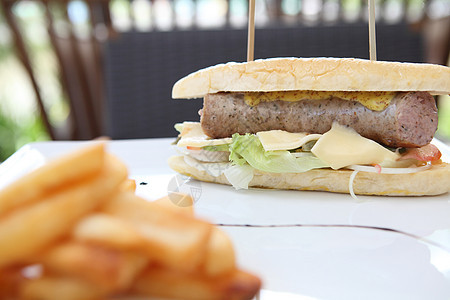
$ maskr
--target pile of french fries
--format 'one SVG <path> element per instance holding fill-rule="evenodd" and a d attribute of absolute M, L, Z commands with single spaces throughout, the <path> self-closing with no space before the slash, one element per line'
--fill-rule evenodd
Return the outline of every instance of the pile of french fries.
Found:
<path fill-rule="evenodd" d="M 97 142 L 50 162 L 0 191 L 0 299 L 56 299 L 60 300 L 119 299 L 131 296 L 136 297 L 166 299 L 251 299 L 259 290 L 262 282 L 256 277 L 237 268 L 233 246 L 227 235 L 216 227 L 194 217 L 192 206 L 177 207 L 167 197 L 151 202 L 135 196 L 135 182 L 129 179 L 126 166 L 117 158 L 107 152 L 104 143 Z"/>

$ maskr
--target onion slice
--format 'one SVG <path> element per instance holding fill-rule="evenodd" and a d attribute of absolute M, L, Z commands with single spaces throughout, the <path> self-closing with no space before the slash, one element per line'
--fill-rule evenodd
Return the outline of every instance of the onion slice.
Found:
<path fill-rule="evenodd" d="M 381 167 L 381 169 L 373 166 L 353 165 L 348 166 L 345 168 L 357 171 L 374 173 L 389 174 L 407 174 L 414 173 L 426 170 L 432 167 L 430 163 L 426 164 L 426 165 L 418 167 L 397 168 L 393 168 Z"/>
<path fill-rule="evenodd" d="M 187 149 L 183 147 L 178 147 L 176 146 L 175 150 L 179 153 L 183 155 L 189 156 L 197 160 L 202 162 L 213 163 L 218 163 L 229 162 L 229 156 L 230 152 L 226 151 L 210 151 L 201 149 L 199 150 L 195 150 Z"/>
<path fill-rule="evenodd" d="M 354 180 L 359 171 L 355 170 L 354 170 L 351 175 L 349 179 L 349 191 L 352 198 L 359 202 L 360 201 L 359 199 L 354 192 L 353 187 Z"/>

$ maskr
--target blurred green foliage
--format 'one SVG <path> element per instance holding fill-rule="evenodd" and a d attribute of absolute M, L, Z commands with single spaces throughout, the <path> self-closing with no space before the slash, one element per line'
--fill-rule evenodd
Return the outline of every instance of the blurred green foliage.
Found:
<path fill-rule="evenodd" d="M 0 72 L 0 163 L 25 144 L 36 141 L 48 140 L 49 137 L 43 124 L 39 112 L 34 108 L 34 102 L 33 93 L 30 88 L 29 80 L 20 63 L 16 54 L 11 35 L 5 22 L 2 12 L 0 8 L 0 67 L 2 72 Z M 29 36 L 25 35 L 26 42 L 31 55 L 49 50 L 48 42 L 41 39 L 37 41 L 31 41 Z M 35 28 L 36 26 L 29 22 L 25 22 L 21 25 Z"/>
<path fill-rule="evenodd" d="M 16 151 L 20 147 L 30 142 L 37 141 L 48 140 L 48 136 L 40 118 L 39 117 L 31 118 L 19 124 L 9 116 L 0 111 L 0 161 L 3 161 Z"/>

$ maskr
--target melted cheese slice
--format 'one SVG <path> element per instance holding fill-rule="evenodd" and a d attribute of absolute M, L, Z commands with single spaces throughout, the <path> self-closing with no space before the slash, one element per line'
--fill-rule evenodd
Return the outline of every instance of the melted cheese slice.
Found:
<path fill-rule="evenodd" d="M 265 151 L 284 150 L 296 149 L 302 146 L 306 143 L 310 141 L 317 140 L 323 135 L 319 134 L 295 133 L 286 132 L 282 130 L 273 130 L 267 131 L 258 132 L 257 135 Z"/>
<path fill-rule="evenodd" d="M 401 156 L 389 150 L 377 143 L 369 139 L 363 137 L 353 130 L 341 125 L 334 123 L 331 129 L 323 135 L 319 134 L 293 133 L 280 130 L 275 130 L 259 132 L 257 134 L 263 146 L 266 151 L 285 150 L 295 149 L 301 147 L 307 142 L 317 140 L 311 152 L 320 159 L 334 169 L 339 169 L 351 165 L 378 164 L 394 162 Z M 175 125 L 180 132 L 180 139 L 177 146 L 184 147 L 188 146 L 195 147 L 201 147 L 228 144 L 232 143 L 232 138 L 216 139 L 211 139 L 203 133 L 200 123 L 196 122 L 186 122 Z"/>
<path fill-rule="evenodd" d="M 232 142 L 232 138 L 216 139 L 212 139 L 205 134 L 204 133 L 199 122 L 185 122 L 181 124 L 177 124 L 176 127 L 180 131 L 180 135 L 181 139 L 178 141 L 177 146 L 184 147 L 190 146 L 191 147 L 196 147 L 215 146 L 229 144 Z"/>
<path fill-rule="evenodd" d="M 314 100 L 327 99 L 335 97 L 346 100 L 352 101 L 356 101 L 360 103 L 371 110 L 380 111 L 384 110 L 390 103 L 397 93 L 393 92 L 377 91 L 372 92 L 352 91 L 278 91 L 276 92 L 246 92 L 244 95 L 244 99 L 247 104 L 251 106 L 255 106 L 261 102 L 268 102 L 278 100 L 293 102 L 300 101 L 306 99 Z"/>
<path fill-rule="evenodd" d="M 330 131 L 326 133 L 319 139 L 311 150 L 313 154 L 323 161 L 328 164 L 334 169 L 339 169 L 350 165 L 359 164 L 378 164 L 384 161 L 394 161 L 399 158 L 399 154 L 392 152 L 379 144 L 369 139 L 363 137 L 353 130 L 341 125 L 334 123 Z"/>

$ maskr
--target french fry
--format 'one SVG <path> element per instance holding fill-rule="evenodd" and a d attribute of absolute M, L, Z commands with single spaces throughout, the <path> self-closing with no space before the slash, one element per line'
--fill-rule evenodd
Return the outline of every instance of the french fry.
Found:
<path fill-rule="evenodd" d="M 175 193 L 173 192 L 171 196 L 166 196 L 159 199 L 153 201 L 153 203 L 160 205 L 164 207 L 178 212 L 183 213 L 189 216 L 194 216 L 194 211 L 193 206 L 194 204 L 193 199 L 190 195 L 184 194 L 182 198 L 183 200 L 183 205 L 178 205 L 173 202 L 171 198 Z"/>
<path fill-rule="evenodd" d="M 43 199 L 44 196 L 57 192 L 59 187 L 72 183 L 100 172 L 104 162 L 105 151 L 103 143 L 96 143 L 61 157 L 50 162 L 11 184 L 0 191 L 0 215 L 1 215 L 15 208 L 27 204 L 31 204 Z"/>
<path fill-rule="evenodd" d="M 210 224 L 176 212 L 171 209 L 164 208 L 160 205 L 145 200 L 131 193 L 122 193 L 117 195 L 102 208 L 104 212 L 130 222 L 145 239 L 145 250 L 152 258 L 169 267 L 179 269 L 190 270 L 194 268 L 199 267 L 203 260 L 206 251 L 206 247 L 212 227 Z"/>
<path fill-rule="evenodd" d="M 26 176 L 20 181 L 0 191 L 0 299 L 93 300 L 132 296 L 157 297 L 184 299 L 251 299 L 261 286 L 259 279 L 252 275 L 238 270 L 235 261 L 235 254 L 230 240 L 224 232 L 208 223 L 194 217 L 192 197 L 175 193 L 152 202 L 147 201 L 135 195 L 136 185 L 134 180 L 128 179 L 126 166 L 113 156 L 105 153 L 104 144 L 96 144 L 57 160 Z"/>
<path fill-rule="evenodd" d="M 113 156 L 108 156 L 103 169 L 99 175 L 86 178 L 77 185 L 69 186 L 59 193 L 49 196 L 45 200 L 12 212 L 0 220 L 0 268 L 4 266 L 19 263 L 27 258 L 68 233 L 77 220 L 97 207 L 106 200 L 126 177 L 127 173 L 126 167 Z"/>
<path fill-rule="evenodd" d="M 18 298 L 19 287 L 25 283 L 28 279 L 23 276 L 21 268 L 17 267 L 9 268 L 0 270 L 0 299 L 8 300 L 9 299 L 13 300 Z"/>
<path fill-rule="evenodd" d="M 25 283 L 21 286 L 19 294 L 19 299 L 28 300 L 43 300 L 41 299 L 50 300 L 91 300 L 102 299 L 102 297 L 106 295 L 106 292 L 93 284 L 84 281 L 76 278 L 54 277 L 47 276 L 42 278 L 35 279 Z"/>
<path fill-rule="evenodd" d="M 126 191 L 135 192 L 136 190 L 136 184 L 135 180 L 131 179 L 127 179 L 121 186 L 121 190 Z"/>
<path fill-rule="evenodd" d="M 207 275 L 215 276 L 229 272 L 236 268 L 235 259 L 235 255 L 232 243 L 231 241 L 225 233 L 216 227 L 212 227 L 211 235 L 208 241 L 203 269 Z M 184 195 L 184 205 L 189 201 L 191 205 L 176 206 L 169 195 L 156 200 L 152 202 L 176 212 L 185 214 L 189 216 L 194 216 L 193 203 L 193 199 L 188 195 Z"/>
<path fill-rule="evenodd" d="M 205 274 L 212 276 L 216 276 L 234 271 L 236 269 L 235 258 L 235 254 L 231 240 L 229 238 L 223 231 L 214 226 L 210 238 L 208 242 L 204 265 L 203 267 Z"/>
<path fill-rule="evenodd" d="M 261 287 L 261 283 L 259 279 L 253 275 L 237 270 L 224 276 L 214 277 L 208 277 L 200 273 L 184 273 L 177 270 L 171 270 L 154 267 L 148 269 L 141 274 L 130 291 L 142 297 L 151 296 L 172 299 L 197 300 L 220 300 L 224 299 L 231 300 L 235 300 L 252 299 L 253 297 Z"/>
<path fill-rule="evenodd" d="M 66 242 L 50 249 L 43 257 L 42 261 L 45 268 L 52 273 L 59 274 L 76 278 L 82 278 L 102 288 L 102 290 L 109 292 L 121 292 L 127 288 L 135 278 L 138 273 L 146 267 L 148 259 L 142 255 L 130 252 L 125 252 L 101 246 L 77 242 Z"/>
<path fill-rule="evenodd" d="M 129 250 L 138 249 L 145 241 L 144 239 L 131 224 L 125 221 L 104 213 L 96 213 L 82 219 L 74 228 L 72 234 L 75 240 L 84 241 L 107 246 L 116 249 Z"/>
<path fill-rule="evenodd" d="M 168 196 L 167 196 L 170 200 L 171 203 L 178 207 L 192 207 L 194 203 L 194 202 L 193 198 L 189 195 L 184 193 L 176 192 L 170 192 Z"/>

